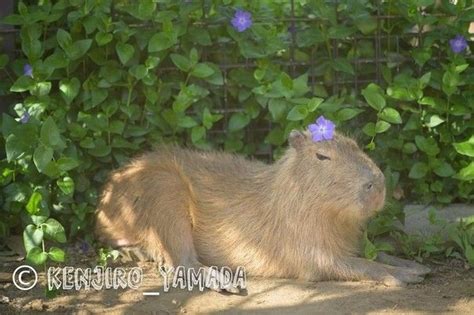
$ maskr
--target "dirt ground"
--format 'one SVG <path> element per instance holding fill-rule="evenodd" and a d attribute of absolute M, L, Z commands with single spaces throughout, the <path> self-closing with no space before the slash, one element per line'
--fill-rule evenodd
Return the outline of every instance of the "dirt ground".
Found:
<path fill-rule="evenodd" d="M 162 278 L 152 263 L 127 263 L 126 267 L 140 266 L 143 271 L 143 281 L 138 289 L 62 291 L 54 298 L 46 299 L 44 294 L 45 282 L 44 272 L 39 274 L 39 282 L 31 291 L 20 291 L 11 282 L 11 275 L 14 269 L 22 263 L 16 262 L 2 265 L 0 281 L 0 314 L 37 313 L 44 312 L 78 314 L 100 313 L 113 314 L 173 314 L 177 313 L 198 314 L 314 314 L 318 313 L 329 314 L 337 313 L 366 314 L 391 313 L 416 314 L 441 312 L 445 313 L 468 314 L 474 312 L 474 269 L 467 270 L 459 260 L 442 265 L 429 265 L 434 270 L 423 283 L 402 288 L 390 288 L 370 282 L 326 282 L 312 283 L 281 279 L 267 279 L 251 278 L 247 279 L 247 290 L 240 295 L 222 294 L 207 290 L 203 292 L 196 290 L 192 292 L 171 288 L 169 292 L 164 292 Z M 142 292 L 159 291 L 160 296 L 144 296 Z"/>

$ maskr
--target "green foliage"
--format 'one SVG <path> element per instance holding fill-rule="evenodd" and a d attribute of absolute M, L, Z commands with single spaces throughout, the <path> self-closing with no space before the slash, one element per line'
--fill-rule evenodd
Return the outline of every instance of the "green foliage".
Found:
<path fill-rule="evenodd" d="M 161 142 L 175 142 L 204 149 L 219 148 L 248 155 L 273 150 L 275 159 L 279 156 L 291 129 L 302 128 L 322 114 L 336 122 L 338 128 L 355 133 L 385 171 L 386 177 L 393 178 L 411 200 L 444 202 L 472 200 L 474 185 L 473 138 L 473 70 L 470 50 L 456 55 L 449 49 L 449 40 L 459 33 L 465 36 L 474 11 L 469 1 L 460 1 L 455 5 L 445 2 L 437 8 L 432 0 L 424 3 L 425 11 L 417 8 L 417 2 L 396 0 L 375 5 L 373 1 L 338 1 L 336 5 L 321 1 L 295 1 L 294 15 L 306 17 L 297 23 L 293 34 L 285 17 L 290 15 L 289 6 L 275 1 L 142 1 L 138 3 L 122 0 L 115 1 L 57 0 L 26 6 L 20 1 L 17 13 L 3 20 L 20 28 L 19 44 L 23 55 L 11 62 L 6 55 L 0 55 L 0 70 L 11 77 L 12 83 L 0 85 L 19 100 L 12 112 L 3 115 L 1 124 L 4 158 L 1 162 L 2 207 L 0 221 L 1 236 L 24 230 L 29 259 L 36 263 L 64 258 L 56 247 L 44 248 L 45 241 L 60 242 L 91 232 L 98 193 L 110 170 L 126 162 L 128 158 Z M 229 23 L 236 7 L 252 12 L 254 23 L 251 28 L 239 34 Z M 380 69 L 381 80 L 361 87 L 343 83 L 356 79 L 373 79 Z M 370 38 L 379 31 L 387 35 L 376 50 Z M 399 34 L 416 28 L 425 30 L 421 41 L 416 34 L 407 33 L 398 44 Z M 387 246 L 373 243 L 366 251 L 370 257 Z M 373 16 L 378 9 L 381 14 L 401 17 L 378 22 Z M 381 226 L 388 229 L 395 216 L 378 219 Z M 272 130 L 247 136 L 255 127 L 269 126 Z M 376 53 L 385 58 L 382 63 L 362 63 L 358 60 L 375 60 Z M 22 74 L 24 63 L 33 66 L 32 77 Z M 26 124 L 19 120 L 26 112 L 31 116 Z M 335 83 L 339 89 L 337 95 L 328 93 Z M 285 67 L 291 61 L 308 66 Z M 65 228 L 59 233 L 58 221 Z M 240 65 L 245 58 L 249 66 Z"/>
<path fill-rule="evenodd" d="M 120 254 L 119 251 L 111 249 L 112 248 L 99 248 L 99 251 L 97 256 L 98 258 L 98 262 L 97 260 L 98 265 L 106 267 L 110 258 L 113 262 L 114 261 L 118 258 Z"/>

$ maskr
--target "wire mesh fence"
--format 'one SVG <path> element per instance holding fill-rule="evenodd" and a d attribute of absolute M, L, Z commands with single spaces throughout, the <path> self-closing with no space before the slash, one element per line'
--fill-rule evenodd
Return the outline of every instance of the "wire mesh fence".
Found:
<path fill-rule="evenodd" d="M 272 56 L 270 62 L 279 65 L 293 78 L 307 72 L 312 95 L 327 97 L 341 93 L 359 95 L 359 91 L 369 83 L 374 82 L 383 85 L 384 69 L 389 68 L 396 72 L 403 65 L 409 63 L 417 73 L 421 69 L 406 52 L 421 46 L 426 28 L 415 23 L 406 23 L 408 17 L 398 14 L 402 11 L 392 8 L 404 2 L 379 0 L 369 1 L 306 1 L 288 0 L 279 2 L 284 18 L 275 21 L 263 11 L 259 16 L 255 16 L 255 24 L 264 26 L 274 24 L 287 29 L 287 34 L 279 39 L 287 46 Z M 225 135 L 230 117 L 233 113 L 244 110 L 236 97 L 230 94 L 229 77 L 235 69 L 258 69 L 260 58 L 245 58 L 240 54 L 238 45 L 233 40 L 221 41 L 217 40 L 211 47 L 203 50 L 202 59 L 211 61 L 219 65 L 223 75 L 223 84 L 219 91 L 214 90 L 216 105 L 213 110 L 225 116 L 207 136 Z M 135 21 L 126 15 L 127 6 L 134 6 L 134 1 L 113 1 L 112 18 L 114 22 L 125 21 L 131 28 L 153 30 L 154 25 Z M 216 5 L 216 1 L 197 1 L 202 7 L 203 17 L 198 23 L 203 23 L 208 28 L 219 27 L 230 22 L 224 19 L 214 20 L 206 16 L 212 7 L 216 10 L 226 11 L 225 5 Z M 272 122 L 267 120 L 254 120 L 246 129 L 247 140 L 253 143 L 255 138 L 262 139 L 272 128 Z M 4 39 L 3 49 L 11 56 L 19 56 L 21 53 L 19 45 L 12 45 L 13 39 L 10 34 L 18 34 L 18 29 L 3 26 L 0 30 L 0 37 Z M 172 63 L 159 65 L 158 74 L 176 71 Z M 416 7 L 427 17 L 441 14 L 432 8 Z M 256 151 L 256 155 L 272 157 L 272 145 Z M 2 10 L 11 10 L 14 0 L 2 1 Z"/>

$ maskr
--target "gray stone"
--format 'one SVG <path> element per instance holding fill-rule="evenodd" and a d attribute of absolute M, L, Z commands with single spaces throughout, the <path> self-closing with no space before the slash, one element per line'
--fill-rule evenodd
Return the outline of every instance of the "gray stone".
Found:
<path fill-rule="evenodd" d="M 441 232 L 442 237 L 447 235 L 440 225 L 431 224 L 429 218 L 429 213 L 431 209 L 435 209 L 436 219 L 445 220 L 449 223 L 457 222 L 462 218 L 468 217 L 474 215 L 474 206 L 465 204 L 451 204 L 451 205 L 443 207 L 420 205 L 407 205 L 404 210 L 405 214 L 405 224 L 402 229 L 409 235 L 420 235 L 424 237 L 428 237 Z"/>

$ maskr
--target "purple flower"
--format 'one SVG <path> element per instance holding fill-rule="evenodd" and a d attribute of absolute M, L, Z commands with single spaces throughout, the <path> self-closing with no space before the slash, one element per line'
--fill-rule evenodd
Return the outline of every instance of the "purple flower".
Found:
<path fill-rule="evenodd" d="M 23 68 L 23 74 L 26 76 L 33 77 L 33 75 L 32 70 L 33 70 L 31 65 L 29 64 L 25 64 Z"/>
<path fill-rule="evenodd" d="M 322 116 L 321 116 L 316 120 L 315 124 L 309 124 L 308 128 L 312 135 L 312 138 L 313 142 L 319 142 L 325 140 L 330 140 L 333 138 L 335 129 L 335 124 L 331 121 L 326 119 Z"/>
<path fill-rule="evenodd" d="M 79 242 L 79 248 L 83 254 L 87 254 L 89 251 L 90 250 L 90 246 L 87 241 L 83 240 Z"/>
<path fill-rule="evenodd" d="M 455 53 L 460 53 L 466 49 L 467 47 L 467 42 L 465 38 L 461 35 L 456 35 L 453 39 L 449 40 L 449 43 L 451 47 L 451 50 Z"/>
<path fill-rule="evenodd" d="M 239 32 L 242 32 L 252 26 L 252 17 L 250 12 L 245 11 L 241 10 L 237 10 L 232 20 L 231 21 L 232 26 Z"/>
<path fill-rule="evenodd" d="M 30 114 L 28 112 L 24 112 L 20 119 L 20 122 L 23 124 L 29 123 L 28 122 L 30 118 Z"/>

